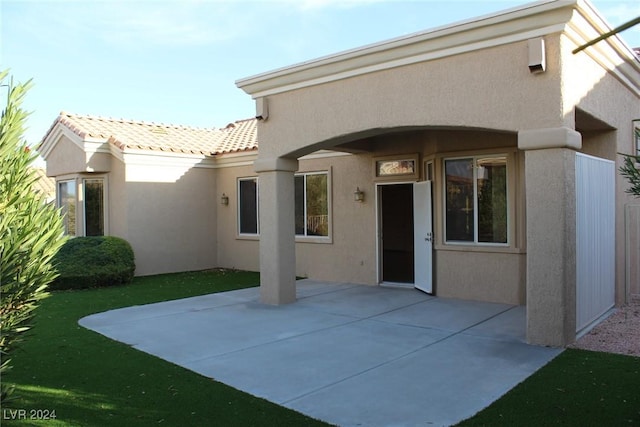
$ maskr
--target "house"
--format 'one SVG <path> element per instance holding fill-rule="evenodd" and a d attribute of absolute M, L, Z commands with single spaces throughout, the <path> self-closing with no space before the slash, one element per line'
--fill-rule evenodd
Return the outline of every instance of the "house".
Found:
<path fill-rule="evenodd" d="M 254 119 L 234 122 L 221 129 L 200 129 L 178 126 L 76 115 L 62 112 L 44 137 L 40 150 L 47 163 L 47 174 L 56 178 L 58 204 L 65 213 L 65 231 L 72 236 L 113 235 L 127 239 L 134 249 L 137 267 L 136 274 L 143 275 L 212 268 L 217 266 L 218 196 L 216 192 L 216 176 L 218 168 L 250 166 L 257 147 Z"/>
<path fill-rule="evenodd" d="M 78 235 L 99 231 L 124 237 L 132 242 L 141 274 L 224 266 L 261 271 L 261 300 L 271 304 L 286 304 L 296 300 L 295 277 L 304 276 L 320 280 L 416 287 L 439 296 L 526 305 L 528 342 L 563 347 L 640 287 L 631 276 L 624 211 L 635 202 L 624 191 L 627 184 L 616 172 L 622 160 L 617 153 L 635 153 L 634 127 L 640 127 L 640 61 L 620 37 L 615 36 L 574 55 L 572 49 L 611 29 L 589 2 L 582 0 L 540 1 L 490 15 L 386 41 L 238 80 L 236 85 L 256 100 L 256 119 L 237 122 L 223 129 L 192 129 L 61 114 L 43 140 L 41 151 L 47 162 L 47 175 L 56 177 L 61 207 L 75 202 L 77 222 L 68 226 Z M 96 228 L 89 204 L 98 206 L 104 216 Z"/>

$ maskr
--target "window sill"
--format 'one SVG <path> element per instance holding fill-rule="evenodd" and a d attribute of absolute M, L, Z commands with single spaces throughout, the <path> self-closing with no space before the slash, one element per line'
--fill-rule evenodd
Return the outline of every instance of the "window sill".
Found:
<path fill-rule="evenodd" d="M 525 254 L 527 250 L 520 248 L 515 248 L 510 246 L 488 245 L 469 244 L 459 243 L 450 243 L 446 244 L 438 244 L 434 245 L 434 249 L 440 251 L 474 252 L 495 253 L 520 254 Z"/>
<path fill-rule="evenodd" d="M 240 234 L 236 235 L 236 240 L 244 240 L 255 241 L 259 241 L 260 236 L 258 234 L 254 235 L 246 234 Z"/>
<path fill-rule="evenodd" d="M 328 237 L 319 237 L 299 236 L 295 236 L 295 243 L 301 243 L 324 244 L 332 244 L 333 242 L 332 238 Z M 241 235 L 236 235 L 235 240 L 255 241 L 260 241 L 260 235 L 255 235 L 243 234 Z"/>
<path fill-rule="evenodd" d="M 301 236 L 296 236 L 295 238 L 295 242 L 298 243 L 304 243 L 325 244 L 332 244 L 333 242 L 332 238 L 330 237 L 323 237 Z"/>

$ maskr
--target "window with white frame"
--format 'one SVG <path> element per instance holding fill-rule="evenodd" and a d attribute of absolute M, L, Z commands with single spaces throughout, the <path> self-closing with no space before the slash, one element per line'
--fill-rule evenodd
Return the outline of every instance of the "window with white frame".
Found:
<path fill-rule="evenodd" d="M 329 237 L 329 207 L 328 172 L 314 172 L 312 173 L 297 174 L 294 179 L 295 189 L 295 234 L 298 236 L 321 237 Z"/>
<path fill-rule="evenodd" d="M 59 181 L 57 184 L 57 203 L 63 217 L 64 234 L 70 236 L 76 236 L 76 187 L 75 180 L 68 180 L 66 181 Z"/>
<path fill-rule="evenodd" d="M 445 187 L 445 241 L 449 243 L 500 244 L 508 244 L 508 225 L 507 158 L 504 154 L 494 156 L 482 156 L 448 159 L 444 159 Z"/>
<path fill-rule="evenodd" d="M 258 182 L 257 178 L 243 178 L 238 180 L 238 226 L 239 234 L 255 235 L 259 234 L 258 194 Z"/>
<path fill-rule="evenodd" d="M 104 236 L 105 203 L 104 179 L 100 178 L 94 179 L 83 179 L 84 203 L 84 214 L 85 236 Z"/>
<path fill-rule="evenodd" d="M 77 194 L 76 179 L 57 182 L 57 203 L 63 216 L 64 231 L 67 236 L 76 236 L 78 215 L 78 208 L 79 200 L 82 200 L 80 222 L 80 231 L 81 235 L 90 236 L 102 236 L 105 232 L 105 182 L 104 178 L 89 178 L 83 179 L 80 189 L 82 197 L 80 199 Z"/>

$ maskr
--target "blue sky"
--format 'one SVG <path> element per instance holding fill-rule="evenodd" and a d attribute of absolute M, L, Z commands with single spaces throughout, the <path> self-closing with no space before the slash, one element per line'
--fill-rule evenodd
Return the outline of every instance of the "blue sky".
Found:
<path fill-rule="evenodd" d="M 0 0 L 0 69 L 9 68 L 17 81 L 33 78 L 34 86 L 27 96 L 25 107 L 31 112 L 26 137 L 29 143 L 38 143 L 60 111 L 84 114 L 204 127 L 222 127 L 234 120 L 252 117 L 254 113 L 253 100 L 233 84 L 237 79 L 352 48 L 530 3 L 526 1 L 351 0 L 177 1 L 60 1 Z M 593 4 L 613 27 L 640 15 L 640 1 L 593 0 Z M 629 46 L 640 46 L 640 25 L 621 34 Z"/>

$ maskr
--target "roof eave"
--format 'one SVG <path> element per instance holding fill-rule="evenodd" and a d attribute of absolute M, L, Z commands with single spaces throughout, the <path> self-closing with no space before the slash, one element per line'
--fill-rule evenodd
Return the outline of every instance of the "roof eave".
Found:
<path fill-rule="evenodd" d="M 236 85 L 254 98 L 266 96 L 382 70 L 425 61 L 542 36 L 564 32 L 577 10 L 596 31 L 601 34 L 610 28 L 587 0 L 544 0 L 484 16 L 342 52 L 237 80 Z M 635 61 L 635 56 L 616 35 L 617 45 L 616 51 L 626 62 Z"/>
<path fill-rule="evenodd" d="M 384 41 L 249 77 L 237 80 L 236 85 L 254 98 L 260 97 L 377 71 L 452 55 L 562 31 L 571 17 L 572 12 L 579 0 L 544 0 L 484 16 Z"/>
<path fill-rule="evenodd" d="M 629 46 L 620 36 L 614 35 L 593 45 L 579 53 L 587 55 L 616 78 L 639 98 L 640 96 L 640 60 Z M 612 31 L 609 25 L 588 0 L 578 0 L 576 12 L 566 27 L 564 34 L 577 46 L 581 46 L 607 32 Z"/>

